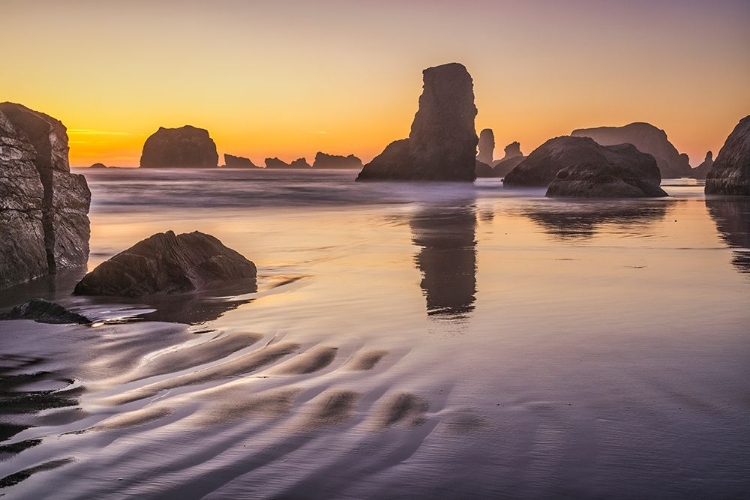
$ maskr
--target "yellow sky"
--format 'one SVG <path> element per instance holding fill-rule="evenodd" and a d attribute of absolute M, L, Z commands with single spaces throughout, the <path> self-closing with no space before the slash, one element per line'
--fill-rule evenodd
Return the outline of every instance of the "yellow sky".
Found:
<path fill-rule="evenodd" d="M 567 134 L 576 128 L 646 121 L 666 130 L 673 143 L 697 165 L 709 148 L 716 152 L 739 119 L 750 114 L 750 59 L 750 3 L 743 0 L 661 0 L 480 1 L 417 0 L 393 2 L 327 0 L 258 2 L 233 0 L 148 2 L 139 0 L 103 2 L 72 0 L 68 2 L 4 0 L 0 5 L 0 44 L 5 47 L 0 99 L 18 102 L 61 119 L 69 129 L 72 165 L 85 166 L 98 161 L 111 165 L 137 166 L 143 141 L 160 126 L 175 127 L 187 124 L 208 129 L 220 152 L 246 156 L 260 164 L 265 157 L 277 156 L 288 161 L 304 155 L 311 161 L 316 151 L 358 155 L 368 161 L 390 142 L 407 136 L 421 90 L 421 69 L 455 60 L 466 65 L 473 77 L 478 110 L 477 129 L 494 128 L 499 157 L 505 144 L 518 140 L 526 154 L 550 137 Z"/>

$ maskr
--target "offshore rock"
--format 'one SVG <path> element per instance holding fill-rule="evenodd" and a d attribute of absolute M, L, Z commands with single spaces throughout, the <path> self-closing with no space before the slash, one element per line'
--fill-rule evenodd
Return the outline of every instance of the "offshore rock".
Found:
<path fill-rule="evenodd" d="M 225 164 L 225 168 L 260 168 L 253 164 L 251 160 L 247 158 L 235 156 L 228 154 L 224 154 Z"/>
<path fill-rule="evenodd" d="M 361 169 L 363 166 L 361 159 L 351 154 L 347 156 L 333 155 L 325 154 L 327 153 L 318 152 L 315 157 L 312 168 L 317 169 Z"/>
<path fill-rule="evenodd" d="M 69 310 L 58 304 L 41 299 L 34 299 L 21 305 L 15 307 L 9 312 L 4 314 L 0 314 L 0 320 L 33 320 L 40 323 L 59 324 L 68 324 L 72 323 L 83 324 L 87 324 L 92 323 L 90 319 L 84 316 Z"/>
<path fill-rule="evenodd" d="M 478 161 L 488 165 L 492 164 L 493 160 L 495 144 L 493 129 L 483 129 L 480 133 L 478 147 L 479 151 L 477 157 Z"/>
<path fill-rule="evenodd" d="M 306 169 L 313 168 L 307 163 L 306 158 L 302 157 L 304 158 L 299 158 L 291 162 L 291 163 L 288 168 L 297 169 Z"/>
<path fill-rule="evenodd" d="M 604 127 L 574 130 L 571 135 L 578 137 L 590 137 L 601 145 L 606 146 L 628 143 L 632 144 L 640 151 L 652 155 L 656 160 L 662 178 L 677 178 L 690 175 L 691 169 L 688 156 L 680 153 L 668 139 L 666 132 L 648 123 L 637 122 L 621 127 Z"/>
<path fill-rule="evenodd" d="M 727 139 L 707 175 L 705 189 L 705 194 L 721 194 L 750 196 L 750 115 L 741 120 Z"/>
<path fill-rule="evenodd" d="M 218 164 L 218 155 L 215 143 L 210 137 L 207 130 L 187 125 L 182 127 L 169 129 L 161 127 L 147 139 L 144 145 L 140 163 L 140 168 L 216 168 Z"/>
<path fill-rule="evenodd" d="M 705 179 L 713 164 L 713 153 L 710 151 L 708 151 L 704 160 L 701 164 L 692 170 L 689 176 L 693 178 L 700 179 Z"/>
<path fill-rule="evenodd" d="M 375 180 L 473 181 L 476 176 L 475 170 L 476 150 L 478 141 L 474 123 L 477 112 L 474 102 L 473 83 L 471 76 L 462 64 L 452 63 L 424 70 L 423 75 L 424 84 L 418 110 L 413 121 L 409 138 L 396 141 L 387 146 L 383 152 L 364 167 L 357 178 L 358 181 Z"/>
<path fill-rule="evenodd" d="M 101 264 L 79 282 L 74 289 L 74 295 L 96 295 L 138 297 L 161 293 L 171 294 L 200 290 L 211 284 L 239 280 L 246 280 L 254 285 L 257 271 L 255 265 L 237 252 L 225 246 L 215 237 L 198 232 L 176 235 L 171 231 L 158 233 L 138 243 Z"/>
<path fill-rule="evenodd" d="M 70 174 L 68 159 L 68 139 L 65 126 L 58 120 L 20 105 L 8 102 L 0 104 L 0 289 L 48 274 L 54 274 L 58 269 L 80 267 L 87 263 L 89 251 L 90 224 L 87 216 L 91 197 L 84 175 Z"/>
<path fill-rule="evenodd" d="M 611 146 L 601 146 L 591 139 L 583 137 L 559 137 L 548 141 L 534 151 L 511 172 L 505 178 L 504 185 L 509 186 L 548 186 L 547 197 L 585 197 L 590 198 L 653 197 L 668 196 L 659 186 L 661 176 L 653 156 L 641 152 L 632 145 L 626 144 Z"/>
<path fill-rule="evenodd" d="M 108 168 L 105 164 L 101 163 L 94 163 L 88 168 L 97 169 L 104 169 Z"/>
<path fill-rule="evenodd" d="M 520 150 L 520 143 L 516 141 L 506 146 L 504 150 L 505 155 L 502 159 L 494 163 L 492 176 L 495 177 L 503 178 L 526 158 Z"/>
<path fill-rule="evenodd" d="M 275 158 L 266 158 L 265 161 L 266 168 L 271 169 L 307 169 L 312 167 L 307 163 L 306 158 L 300 158 L 296 160 L 289 164 L 279 159 L 274 157 Z"/>

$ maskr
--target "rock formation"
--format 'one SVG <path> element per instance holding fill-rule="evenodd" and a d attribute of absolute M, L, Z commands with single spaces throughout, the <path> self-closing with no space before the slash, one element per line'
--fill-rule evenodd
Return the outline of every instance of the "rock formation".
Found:
<path fill-rule="evenodd" d="M 363 167 L 362 160 L 352 154 L 347 156 L 331 155 L 320 152 L 316 154 L 312 168 L 317 169 L 360 169 Z"/>
<path fill-rule="evenodd" d="M 520 150 L 520 143 L 516 141 L 506 146 L 504 150 L 505 155 L 502 159 L 493 163 L 493 168 L 492 177 L 496 177 L 503 178 L 526 158 Z"/>
<path fill-rule="evenodd" d="M 274 157 L 275 158 L 266 158 L 265 161 L 266 168 L 271 169 L 306 169 L 311 167 L 307 162 L 305 158 L 300 158 L 296 160 L 289 164 L 279 159 Z"/>
<path fill-rule="evenodd" d="M 478 147 L 479 151 L 477 157 L 478 161 L 491 166 L 493 162 L 495 143 L 493 129 L 485 129 L 480 132 Z"/>
<path fill-rule="evenodd" d="M 653 157 L 637 150 L 633 145 L 625 144 L 610 146 L 601 146 L 588 137 L 559 137 L 548 141 L 535 150 L 512 171 L 505 178 L 504 185 L 509 186 L 548 186 L 547 197 L 624 197 L 667 196 L 659 186 L 661 177 Z"/>
<path fill-rule="evenodd" d="M 647 123 L 632 123 L 621 127 L 604 127 L 574 130 L 571 135 L 579 137 L 589 137 L 604 146 L 628 143 L 633 144 L 639 151 L 650 154 L 656 159 L 662 178 L 677 178 L 689 175 L 691 171 L 687 155 L 679 153 L 669 140 L 665 131 Z"/>
<path fill-rule="evenodd" d="M 4 314 L 0 314 L 0 320 L 33 320 L 40 323 L 59 324 L 68 324 L 72 323 L 83 324 L 90 324 L 91 320 L 82 315 L 71 311 L 55 303 L 40 299 L 32 299 L 32 300 L 14 308 L 9 312 Z"/>
<path fill-rule="evenodd" d="M 90 230 L 88 215 L 91 196 L 84 176 L 70 173 L 68 158 L 68 139 L 65 126 L 59 121 L 45 114 L 31 110 L 21 105 L 7 102 L 0 104 L 0 228 L 2 232 L 0 239 L 0 289 L 48 274 L 53 274 L 60 269 L 85 266 L 88 259 Z"/>
<path fill-rule="evenodd" d="M 235 251 L 226 247 L 217 239 L 212 236 L 198 232 L 176 235 L 171 231 L 158 233 L 138 243 L 101 264 L 81 280 L 74 289 L 74 295 L 99 295 L 137 297 L 160 293 L 178 293 L 199 290 L 212 283 L 236 280 L 248 280 L 248 286 L 255 287 L 256 268 L 254 264 Z"/>
<path fill-rule="evenodd" d="M 490 177 L 494 177 L 493 173 L 493 168 L 489 164 L 476 160 L 475 165 L 475 169 L 476 177 L 483 177 L 485 178 Z"/>
<path fill-rule="evenodd" d="M 235 156 L 228 154 L 224 154 L 225 164 L 225 168 L 260 168 L 253 164 L 251 160 L 247 158 Z"/>
<path fill-rule="evenodd" d="M 104 169 L 108 168 L 107 166 L 102 163 L 94 163 L 88 168 L 97 169 Z"/>
<path fill-rule="evenodd" d="M 474 122 L 477 111 L 474 101 L 473 81 L 465 67 L 457 62 L 423 70 L 424 88 L 419 100 L 419 107 L 412 124 L 409 138 L 396 141 L 387 146 L 383 152 L 364 167 L 357 178 L 358 181 L 373 180 L 473 181 L 475 177 L 475 159 L 478 140 Z"/>
<path fill-rule="evenodd" d="M 216 168 L 218 164 L 218 155 L 215 143 L 210 137 L 207 130 L 187 125 L 183 127 L 170 129 L 161 127 L 146 140 L 140 162 L 140 168 Z"/>
<path fill-rule="evenodd" d="M 750 115 L 741 120 L 729 136 L 724 144 L 706 177 L 705 194 L 750 195 Z"/>
<path fill-rule="evenodd" d="M 708 151 L 704 160 L 700 165 L 693 169 L 689 175 L 689 177 L 700 179 L 705 179 L 713 164 L 713 153 L 710 151 Z"/>

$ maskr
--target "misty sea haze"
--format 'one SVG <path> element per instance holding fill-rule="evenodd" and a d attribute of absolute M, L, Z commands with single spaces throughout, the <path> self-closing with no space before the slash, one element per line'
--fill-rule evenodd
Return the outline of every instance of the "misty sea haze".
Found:
<path fill-rule="evenodd" d="M 32 297 L 45 297 L 98 320 L 94 326 L 2 322 L 0 345 L 0 433 L 0 497 L 37 499 L 48 498 L 748 498 L 750 487 L 750 199 L 705 197 L 702 184 L 686 179 L 663 182 L 670 198 L 582 201 L 545 199 L 543 189 L 509 190 L 497 179 L 480 179 L 474 184 L 355 183 L 356 171 L 324 171 L 82 169 L 92 190 L 90 269 L 149 235 L 167 230 L 210 233 L 258 265 L 258 292 L 237 296 L 228 288 L 219 299 L 195 294 L 141 301 L 116 301 L 71 296 L 79 271 L 0 291 L 0 310 Z"/>

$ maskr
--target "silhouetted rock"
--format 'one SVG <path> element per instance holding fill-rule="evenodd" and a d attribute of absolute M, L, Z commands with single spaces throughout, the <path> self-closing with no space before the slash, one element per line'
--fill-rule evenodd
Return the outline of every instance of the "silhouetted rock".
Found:
<path fill-rule="evenodd" d="M 307 162 L 305 158 L 299 158 L 293 161 L 292 161 L 288 168 L 297 169 L 307 169 L 312 168 Z"/>
<path fill-rule="evenodd" d="M 704 160 L 700 165 L 693 169 L 689 175 L 689 177 L 699 179 L 705 179 L 713 164 L 713 155 L 711 151 L 708 151 Z"/>
<path fill-rule="evenodd" d="M 574 130 L 571 135 L 579 137 L 590 137 L 603 146 L 608 146 L 627 143 L 633 144 L 640 151 L 652 155 L 656 160 L 662 178 L 677 178 L 689 175 L 691 171 L 688 155 L 680 153 L 668 139 L 666 132 L 650 124 L 637 122 L 621 127 L 604 127 Z"/>
<path fill-rule="evenodd" d="M 360 169 L 363 167 L 362 160 L 352 154 L 347 156 L 333 155 L 325 154 L 327 153 L 317 152 L 312 168 L 317 169 Z"/>
<path fill-rule="evenodd" d="M 274 157 L 275 158 L 266 158 L 265 161 L 266 168 L 273 169 L 304 169 L 311 168 L 309 164 L 307 163 L 305 158 L 300 158 L 296 160 L 289 164 L 279 159 Z"/>
<path fill-rule="evenodd" d="M 220 241 L 212 236 L 198 232 L 176 235 L 171 231 L 158 233 L 107 260 L 85 276 L 75 287 L 74 295 L 106 295 L 136 297 L 159 293 L 177 293 L 203 289 L 213 283 L 235 280 L 248 280 L 249 285 L 255 286 L 256 266 L 237 252 L 224 246 Z"/>
<path fill-rule="evenodd" d="M 0 289 L 64 269 L 84 266 L 88 260 L 90 229 L 88 214 L 91 196 L 84 176 L 70 173 L 68 158 L 68 139 L 65 126 L 58 120 L 20 105 L 8 102 L 0 104 L 0 227 L 2 231 L 0 239 Z"/>
<path fill-rule="evenodd" d="M 424 86 L 419 101 L 419 108 L 413 121 L 409 138 L 391 143 L 385 150 L 362 169 L 356 180 L 418 180 L 441 181 L 473 181 L 475 177 L 475 159 L 478 140 L 475 130 L 474 122 L 477 111 L 474 101 L 473 84 L 471 76 L 463 65 L 456 63 L 426 69 L 423 73 Z"/>
<path fill-rule="evenodd" d="M 493 177 L 493 168 L 489 165 L 478 160 L 476 160 L 475 167 L 476 177 Z"/>
<path fill-rule="evenodd" d="M 705 194 L 750 195 L 750 115 L 741 120 L 726 140 L 706 177 Z"/>
<path fill-rule="evenodd" d="M 477 158 L 478 161 L 488 165 L 491 165 L 493 161 L 494 150 L 495 146 L 494 134 L 492 129 L 485 129 L 480 132 L 478 147 L 479 151 Z"/>
<path fill-rule="evenodd" d="M 504 149 L 504 157 L 499 161 L 504 161 L 510 159 L 518 157 L 522 157 L 524 156 L 520 149 L 520 143 L 516 141 L 507 145 Z"/>
<path fill-rule="evenodd" d="M 108 168 L 107 166 L 102 163 L 94 163 L 88 168 L 97 169 L 104 169 Z"/>
<path fill-rule="evenodd" d="M 504 178 L 511 171 L 523 161 L 527 157 L 523 156 L 516 156 L 510 158 L 501 160 L 497 162 L 493 168 L 492 173 L 492 177 Z"/>
<path fill-rule="evenodd" d="M 215 143 L 210 137 L 207 130 L 187 125 L 182 127 L 169 129 L 160 127 L 157 132 L 151 135 L 145 142 L 140 162 L 140 168 L 216 168 L 218 164 L 218 155 Z"/>
<path fill-rule="evenodd" d="M 601 146 L 588 137 L 559 137 L 548 141 L 534 151 L 505 177 L 504 184 L 508 186 L 548 186 L 547 197 L 624 197 L 667 196 L 659 186 L 660 180 L 659 170 L 653 157 L 637 150 L 633 145 L 625 144 L 610 146 Z"/>
<path fill-rule="evenodd" d="M 0 314 L 0 320 L 33 320 L 40 323 L 59 324 L 67 324 L 71 323 L 84 324 L 91 323 L 91 320 L 82 315 L 71 311 L 55 303 L 40 299 L 35 299 L 13 308 L 10 312 L 4 314 Z"/>
<path fill-rule="evenodd" d="M 705 203 L 711 217 L 714 221 L 722 238 L 733 251 L 732 262 L 739 271 L 745 273 L 750 273 L 750 198 L 744 197 L 707 197 Z"/>
<path fill-rule="evenodd" d="M 228 154 L 224 154 L 225 164 L 225 168 L 260 168 L 253 164 L 251 160 L 247 158 L 235 156 Z"/>

